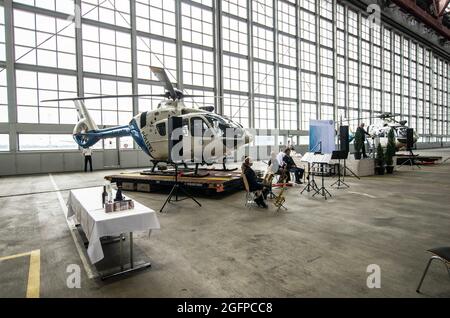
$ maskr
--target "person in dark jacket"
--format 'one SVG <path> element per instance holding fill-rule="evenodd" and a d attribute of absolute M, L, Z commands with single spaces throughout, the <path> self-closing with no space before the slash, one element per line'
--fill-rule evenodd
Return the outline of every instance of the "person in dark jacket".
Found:
<path fill-rule="evenodd" d="M 292 172 L 294 173 L 295 177 L 295 182 L 298 184 L 302 184 L 301 178 L 302 179 L 303 178 L 304 170 L 304 169 L 297 167 L 292 157 L 291 156 L 291 148 L 287 148 L 284 152 L 285 154 L 283 157 L 284 166 L 285 166 L 288 172 Z M 287 179 L 288 183 L 290 181 L 290 177 L 289 173 L 287 174 L 288 180 Z"/>
<path fill-rule="evenodd" d="M 369 136 L 371 135 L 365 130 L 365 124 L 363 123 L 361 123 L 359 127 L 357 129 L 358 133 L 359 131 L 363 137 L 363 141 L 362 150 L 363 158 L 368 158 L 368 157 L 366 153 L 365 140 L 366 142 L 366 135 Z"/>
<path fill-rule="evenodd" d="M 267 190 L 263 184 L 258 181 L 255 171 L 252 168 L 253 163 L 251 157 L 246 157 L 241 167 L 244 174 L 247 180 L 250 192 L 257 192 L 258 194 L 255 199 L 255 203 L 259 206 L 265 208 L 269 207 L 265 202 L 265 198 Z"/>

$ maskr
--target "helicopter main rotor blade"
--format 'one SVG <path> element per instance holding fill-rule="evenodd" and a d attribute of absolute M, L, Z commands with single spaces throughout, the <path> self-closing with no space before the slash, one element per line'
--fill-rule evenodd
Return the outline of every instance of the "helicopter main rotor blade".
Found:
<path fill-rule="evenodd" d="M 367 120 L 378 118 L 379 117 L 364 117 L 362 118 L 355 118 L 342 120 L 342 122 L 350 122 L 354 121 Z"/>
<path fill-rule="evenodd" d="M 364 120 L 379 119 L 391 119 L 395 122 L 396 120 L 394 119 L 395 115 L 394 117 L 391 113 L 385 113 L 375 116 L 368 117 L 364 117 L 349 119 L 342 120 L 342 122 L 347 122 Z"/>
<path fill-rule="evenodd" d="M 169 93 L 171 98 L 175 100 L 177 97 L 177 95 L 173 86 L 167 74 L 163 68 L 156 67 L 150 66 L 150 68 L 153 73 L 161 83 L 163 83 L 165 88 Z"/>
<path fill-rule="evenodd" d="M 140 95 L 105 95 L 86 97 L 67 98 L 61 99 L 43 100 L 40 102 L 47 102 L 68 101 L 89 100 L 100 99 L 123 98 L 131 98 L 138 97 L 136 98 L 147 97 L 166 97 L 166 95 L 162 94 L 142 94 Z"/>
<path fill-rule="evenodd" d="M 183 98 L 214 98 L 214 96 L 198 95 L 183 95 Z"/>

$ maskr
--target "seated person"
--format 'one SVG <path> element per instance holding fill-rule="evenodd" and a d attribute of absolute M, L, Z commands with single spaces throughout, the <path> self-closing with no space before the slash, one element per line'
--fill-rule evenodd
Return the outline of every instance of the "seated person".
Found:
<path fill-rule="evenodd" d="M 269 192 L 271 192 L 273 179 L 275 175 L 280 173 L 280 168 L 278 162 L 276 158 L 276 153 L 272 151 L 271 153 L 271 157 L 268 163 L 268 165 L 264 178 L 263 184 L 269 189 Z"/>
<path fill-rule="evenodd" d="M 280 166 L 278 161 L 277 159 L 277 155 L 272 151 L 271 153 L 271 157 L 268 163 L 268 169 L 266 173 L 267 174 L 275 174 L 279 173 Z"/>
<path fill-rule="evenodd" d="M 287 148 L 284 152 L 285 155 L 282 158 L 284 165 L 287 170 L 287 171 L 292 172 L 295 174 L 295 182 L 298 184 L 302 184 L 301 178 L 302 179 L 303 178 L 304 170 L 304 169 L 297 167 L 297 166 L 291 156 L 291 149 Z M 289 172 L 287 175 L 288 179 L 287 181 L 290 181 L 290 177 Z"/>
<path fill-rule="evenodd" d="M 268 207 L 264 200 L 265 200 L 267 194 L 267 190 L 262 183 L 259 183 L 255 172 L 252 168 L 253 162 L 250 157 L 246 157 L 242 165 L 242 171 L 245 176 L 247 180 L 250 192 L 257 192 L 257 197 L 255 198 L 255 202 L 259 206 L 264 208 Z"/>

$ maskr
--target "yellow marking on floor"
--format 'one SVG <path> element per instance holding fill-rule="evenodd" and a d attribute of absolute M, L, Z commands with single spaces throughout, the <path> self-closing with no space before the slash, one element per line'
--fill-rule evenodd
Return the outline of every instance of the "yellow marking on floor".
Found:
<path fill-rule="evenodd" d="M 30 261 L 28 277 L 26 298 L 39 298 L 40 294 L 40 250 L 35 250 L 33 251 L 0 258 L 0 261 L 5 261 L 19 258 L 28 256 L 30 257 Z"/>
<path fill-rule="evenodd" d="M 39 298 L 40 294 L 40 250 L 36 250 L 31 252 L 30 257 L 30 262 L 28 280 L 27 293 L 26 297 L 29 298 Z"/>
<path fill-rule="evenodd" d="M 23 253 L 10 256 L 2 257 L 1 256 L 0 261 L 5 261 L 9 260 L 23 257 L 28 256 L 30 256 L 31 252 L 26 252 L 28 253 Z"/>

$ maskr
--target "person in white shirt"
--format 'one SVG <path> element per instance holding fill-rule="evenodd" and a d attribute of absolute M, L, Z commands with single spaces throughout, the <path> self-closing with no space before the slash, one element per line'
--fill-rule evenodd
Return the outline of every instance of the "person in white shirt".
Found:
<path fill-rule="evenodd" d="M 290 175 L 289 171 L 295 174 L 295 182 L 298 184 L 302 184 L 301 178 L 302 179 L 303 178 L 304 170 L 304 169 L 297 167 L 296 163 L 295 162 L 291 156 L 291 148 L 287 148 L 284 152 L 280 152 L 276 159 L 281 158 L 281 162 L 280 166 L 284 168 L 286 171 L 287 182 L 289 182 L 291 178 L 290 179 Z"/>
<path fill-rule="evenodd" d="M 278 173 L 280 168 L 279 161 L 278 161 L 276 153 L 272 151 L 270 160 L 268 164 L 268 168 L 267 173 L 270 174 L 276 174 Z"/>
<path fill-rule="evenodd" d="M 280 167 L 284 165 L 284 160 L 283 160 L 285 155 L 286 155 L 284 151 L 281 151 L 276 157 L 277 160 Z"/>
<path fill-rule="evenodd" d="M 84 171 L 87 172 L 87 166 L 89 162 L 89 164 L 91 173 L 93 171 L 92 164 L 92 149 L 90 148 L 86 148 L 82 150 L 84 151 L 82 152 L 85 159 L 85 162 Z"/>

